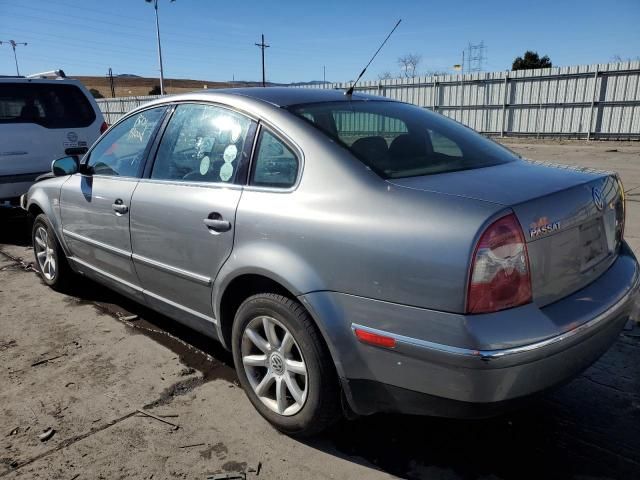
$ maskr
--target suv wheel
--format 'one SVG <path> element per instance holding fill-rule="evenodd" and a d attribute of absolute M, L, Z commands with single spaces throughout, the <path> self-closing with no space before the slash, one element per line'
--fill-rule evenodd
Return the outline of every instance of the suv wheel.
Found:
<path fill-rule="evenodd" d="M 250 400 L 259 413 L 278 429 L 288 434 L 300 436 L 307 436 L 319 433 L 340 417 L 338 384 L 334 366 L 326 346 L 308 313 L 298 302 L 278 294 L 257 294 L 244 301 L 236 313 L 232 335 L 232 346 L 235 365 L 240 382 Z"/>
<path fill-rule="evenodd" d="M 61 246 L 58 242 L 53 231 L 52 227 L 44 214 L 40 214 L 36 218 L 33 225 L 32 234 L 32 243 L 34 248 L 35 258 L 35 265 L 43 280 L 46 284 L 57 290 L 63 290 L 69 285 L 73 273 L 67 263 L 66 258 Z"/>

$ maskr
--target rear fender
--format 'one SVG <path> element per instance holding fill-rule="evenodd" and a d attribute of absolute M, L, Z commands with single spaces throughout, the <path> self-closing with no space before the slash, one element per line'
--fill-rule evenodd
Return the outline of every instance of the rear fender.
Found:
<path fill-rule="evenodd" d="M 260 275 L 278 283 L 296 297 L 312 291 L 324 290 L 325 286 L 313 268 L 302 258 L 279 245 L 256 242 L 252 242 L 239 246 L 235 246 L 233 252 L 220 270 L 213 284 L 212 301 L 216 320 L 221 318 L 221 301 L 225 291 L 234 279 L 246 274 Z M 221 322 L 217 322 L 218 333 L 222 339 Z"/>

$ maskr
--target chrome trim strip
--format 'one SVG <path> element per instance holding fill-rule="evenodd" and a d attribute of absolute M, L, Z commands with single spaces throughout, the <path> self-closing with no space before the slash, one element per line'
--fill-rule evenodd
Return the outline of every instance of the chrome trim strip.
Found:
<path fill-rule="evenodd" d="M 173 307 L 183 311 L 189 314 L 200 318 L 208 321 L 217 326 L 217 319 L 213 318 L 196 311 L 177 303 L 167 299 L 167 298 L 160 296 L 148 290 L 144 290 L 143 294 L 151 297 L 159 301 L 167 304 Z"/>
<path fill-rule="evenodd" d="M 66 229 L 63 229 L 63 234 L 71 238 L 85 243 L 90 245 L 104 250 L 127 258 L 131 258 L 131 252 L 112 246 L 96 240 L 91 239 L 82 235 L 75 233 Z"/>
<path fill-rule="evenodd" d="M 194 181 L 158 179 L 150 178 L 141 178 L 138 183 L 165 185 L 172 185 L 184 187 L 196 187 L 216 189 L 243 190 L 243 185 L 231 183 L 219 182 Z"/>
<path fill-rule="evenodd" d="M 76 257 L 70 256 L 68 259 L 89 269 L 116 282 L 117 282 L 137 292 L 142 293 L 143 289 L 139 286 L 135 285 L 120 278 L 114 275 L 96 267 L 92 265 L 87 262 Z"/>
<path fill-rule="evenodd" d="M 559 335 L 534 343 L 517 347 L 495 350 L 475 350 L 447 345 L 437 343 L 405 336 L 353 323 L 350 327 L 355 334 L 355 328 L 395 339 L 397 343 L 420 348 L 432 350 L 453 355 L 476 358 L 481 360 L 488 361 L 538 350 L 570 339 L 595 328 L 604 321 L 610 318 L 613 312 L 619 309 L 627 303 L 633 295 L 637 294 L 640 286 L 640 277 L 637 273 L 632 287 L 618 300 L 610 307 L 589 321 L 573 329 Z"/>
<path fill-rule="evenodd" d="M 132 255 L 132 259 L 148 266 L 174 274 L 186 279 L 208 286 L 212 285 L 212 278 L 205 276 L 186 270 L 165 264 L 134 253 Z"/>

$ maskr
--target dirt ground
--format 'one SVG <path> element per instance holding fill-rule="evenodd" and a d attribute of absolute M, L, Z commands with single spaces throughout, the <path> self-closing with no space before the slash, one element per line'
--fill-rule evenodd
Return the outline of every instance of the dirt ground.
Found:
<path fill-rule="evenodd" d="M 165 478 L 206 479 L 209 475 L 225 473 L 231 478 L 266 479 L 339 479 L 388 478 L 435 479 L 608 478 L 623 479 L 640 478 L 640 326 L 623 331 L 615 345 L 596 364 L 572 382 L 537 399 L 520 411 L 489 420 L 463 421 L 392 415 L 379 415 L 339 423 L 332 431 L 312 440 L 298 441 L 277 433 L 254 410 L 237 384 L 230 355 L 215 343 L 92 282 L 83 279 L 68 296 L 49 290 L 31 269 L 32 256 L 25 218 L 3 212 L 0 221 L 0 478 L 76 479 Z M 530 142 L 510 140 L 505 143 L 528 158 L 620 171 L 628 194 L 627 238 L 636 252 L 640 253 L 640 143 Z M 49 427 L 56 432 L 44 442 L 38 437 Z"/>

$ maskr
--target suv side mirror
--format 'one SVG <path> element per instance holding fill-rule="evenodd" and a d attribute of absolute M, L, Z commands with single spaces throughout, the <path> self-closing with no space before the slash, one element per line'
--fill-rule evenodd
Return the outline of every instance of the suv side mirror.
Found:
<path fill-rule="evenodd" d="M 79 156 L 68 156 L 57 159 L 52 162 L 52 172 L 55 177 L 60 176 L 73 175 L 79 171 Z"/>

